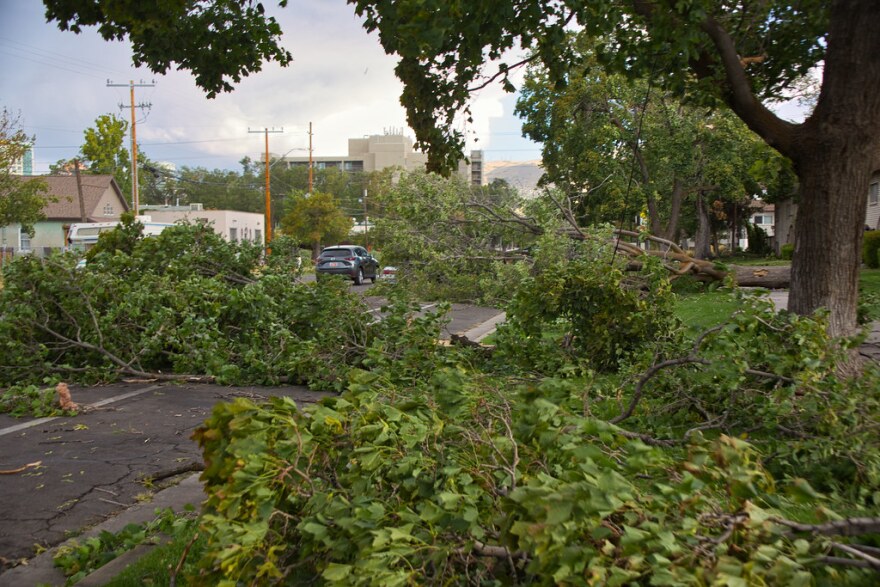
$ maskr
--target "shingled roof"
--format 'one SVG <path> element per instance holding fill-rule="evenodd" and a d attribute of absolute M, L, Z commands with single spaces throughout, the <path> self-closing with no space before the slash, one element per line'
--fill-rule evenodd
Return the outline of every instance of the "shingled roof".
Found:
<path fill-rule="evenodd" d="M 20 177 L 23 181 L 38 179 L 44 181 L 48 186 L 48 195 L 58 201 L 48 203 L 43 210 L 48 220 L 70 220 L 75 221 L 81 218 L 76 177 L 72 175 L 49 175 L 46 176 Z M 91 219 L 101 219 L 103 213 L 96 209 L 103 196 L 110 190 L 115 194 L 124 211 L 129 211 L 128 205 L 112 175 L 93 175 L 81 174 L 81 180 L 83 197 L 86 215 Z"/>

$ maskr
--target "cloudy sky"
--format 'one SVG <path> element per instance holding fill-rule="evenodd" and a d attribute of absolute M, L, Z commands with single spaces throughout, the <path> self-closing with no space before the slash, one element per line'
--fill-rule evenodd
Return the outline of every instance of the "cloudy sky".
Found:
<path fill-rule="evenodd" d="M 180 166 L 236 169 L 243 156 L 260 157 L 264 144 L 264 135 L 248 133 L 268 127 L 285 132 L 270 135 L 270 149 L 274 154 L 307 155 L 309 122 L 313 125 L 314 155 L 346 155 L 348 139 L 402 128 L 411 137 L 399 99 L 401 85 L 393 73 L 396 58 L 385 55 L 375 34 L 367 34 L 353 10 L 344 0 L 291 0 L 285 10 L 266 2 L 286 33 L 282 44 L 293 54 L 294 62 L 285 69 L 271 63 L 239 84 L 234 92 L 208 101 L 187 72 L 173 71 L 158 77 L 145 68 L 134 69 L 127 43 L 107 43 L 91 28 L 78 35 L 58 30 L 56 24 L 45 23 L 43 4 L 37 0 L 0 0 L 0 106 L 20 115 L 22 128 L 35 138 L 35 173 L 46 173 L 50 164 L 75 155 L 83 141 L 83 133 L 103 113 L 130 119 L 129 96 L 128 82 L 156 83 L 154 87 L 136 88 L 135 103 L 150 103 L 150 108 L 137 111 L 138 147 L 152 159 Z M 470 149 L 483 149 L 487 161 L 540 159 L 540 147 L 520 137 L 520 122 L 513 115 L 514 97 L 495 87 L 484 89 L 473 102 L 474 122 L 466 127 Z"/>

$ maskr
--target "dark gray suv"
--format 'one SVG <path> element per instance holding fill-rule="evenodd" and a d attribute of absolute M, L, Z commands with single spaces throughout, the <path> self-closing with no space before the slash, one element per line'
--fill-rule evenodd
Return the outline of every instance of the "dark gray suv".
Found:
<path fill-rule="evenodd" d="M 361 285 L 365 279 L 369 279 L 375 284 L 378 272 L 378 261 L 365 248 L 355 245 L 338 245 L 324 248 L 317 259 L 315 267 L 316 275 L 319 279 L 322 275 L 342 275 L 351 278 L 355 285 Z"/>

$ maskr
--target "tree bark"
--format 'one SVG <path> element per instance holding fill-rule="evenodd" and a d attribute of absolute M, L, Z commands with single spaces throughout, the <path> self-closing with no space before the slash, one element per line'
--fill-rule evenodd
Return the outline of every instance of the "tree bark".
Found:
<path fill-rule="evenodd" d="M 790 283 L 791 271 L 789 266 L 731 266 L 731 270 L 734 274 L 737 285 L 744 287 L 761 287 L 769 289 L 784 289 L 790 287 Z"/>
<path fill-rule="evenodd" d="M 755 95 L 732 38 L 714 18 L 708 15 L 701 27 L 712 40 L 725 72 L 725 100 L 739 117 L 769 144 L 792 160 L 800 181 L 800 202 L 795 230 L 795 252 L 793 256 L 790 310 L 806 316 L 822 306 L 830 310 L 829 335 L 843 336 L 855 333 L 860 248 L 871 164 L 880 150 L 880 39 L 872 23 L 880 22 L 880 3 L 875 0 L 834 0 L 831 7 L 822 88 L 816 110 L 801 126 L 784 121 L 763 106 Z M 703 79 L 714 74 L 712 69 L 703 70 L 696 64 L 695 73 Z"/>
<path fill-rule="evenodd" d="M 694 256 L 698 259 L 707 259 L 711 256 L 710 243 L 711 232 L 709 215 L 703 198 L 703 194 L 697 192 L 696 199 L 696 209 L 698 220 L 698 228 L 695 237 L 695 243 Z"/>
<path fill-rule="evenodd" d="M 829 333 L 834 337 L 855 334 L 861 243 L 871 167 L 880 151 L 880 37 L 869 23 L 880 23 L 880 3 L 875 0 L 837 0 L 833 5 L 822 89 L 814 114 L 795 132 L 796 138 L 790 155 L 800 180 L 800 200 L 795 228 L 795 240 L 789 308 L 799 314 L 808 314 L 821 307 L 830 309 Z"/>

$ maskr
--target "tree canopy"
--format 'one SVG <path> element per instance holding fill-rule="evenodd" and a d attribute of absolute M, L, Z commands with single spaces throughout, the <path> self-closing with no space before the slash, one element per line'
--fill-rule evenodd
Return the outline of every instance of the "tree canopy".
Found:
<path fill-rule="evenodd" d="M 541 3 L 402 0 L 352 0 L 369 30 L 377 30 L 386 51 L 401 56 L 396 71 L 405 86 L 401 99 L 420 146 L 429 149 L 431 169 L 448 170 L 462 154 L 463 136 L 454 123 L 462 110 L 466 112 L 471 91 L 500 77 L 508 90 L 511 65 L 501 62 L 495 76 L 484 78 L 484 62 L 501 59 L 509 49 L 520 48 L 530 52 L 523 62 L 538 61 L 546 67 L 550 83 L 565 85 L 578 59 L 566 39 L 572 27 L 605 41 L 597 47 L 597 58 L 608 70 L 651 79 L 694 102 L 712 106 L 726 105 L 769 145 L 791 160 L 800 188 L 790 304 L 791 310 L 805 315 L 823 306 L 831 310 L 830 331 L 837 336 L 856 332 L 858 261 L 870 173 L 880 158 L 880 40 L 871 24 L 880 20 L 880 4 L 873 0 L 805 0 L 795 3 L 778 0 L 700 0 L 688 2 L 630 0 L 626 2 L 566 0 Z M 767 105 L 780 98 L 812 69 L 821 64 L 825 71 L 815 110 L 801 125 L 779 118 Z"/>
<path fill-rule="evenodd" d="M 351 218 L 344 213 L 335 197 L 329 193 L 318 192 L 311 194 L 294 195 L 289 205 L 290 211 L 282 219 L 281 224 L 284 234 L 301 243 L 311 245 L 316 253 L 320 250 L 320 245 L 340 241 L 347 237 L 353 224 Z"/>
<path fill-rule="evenodd" d="M 147 65 L 154 73 L 163 74 L 173 67 L 190 70 L 195 77 L 196 83 L 212 97 L 221 92 L 227 92 L 244 77 L 261 70 L 264 61 L 275 61 L 282 65 L 290 64 L 292 55 L 279 46 L 282 29 L 274 18 L 266 15 L 262 3 L 236 0 L 214 0 L 210 2 L 191 0 L 170 0 L 159 3 L 119 2 L 108 0 L 85 2 L 79 0 L 44 0 L 47 21 L 57 21 L 59 28 L 79 33 L 85 26 L 97 26 L 100 34 L 107 41 L 128 39 L 132 46 L 135 66 Z M 286 5 L 286 0 L 280 0 L 279 5 Z"/>
<path fill-rule="evenodd" d="M 709 215 L 699 214 L 701 199 L 708 205 L 716 201 L 729 212 L 733 207 L 744 209 L 727 216 L 741 221 L 752 197 L 766 195 L 766 177 L 771 170 L 779 171 L 783 159 L 727 110 L 717 110 L 683 102 L 667 90 L 653 87 L 653 80 L 635 79 L 619 74 L 608 74 L 595 58 L 596 41 L 584 34 L 572 35 L 573 50 L 581 60 L 561 86 L 550 81 L 546 66 L 530 67 L 517 106 L 517 113 L 524 119 L 523 134 L 541 143 L 545 175 L 542 181 L 561 187 L 571 198 L 584 223 L 611 222 L 629 224 L 642 213 L 652 234 L 678 241 L 681 214 L 684 210 L 690 236 L 694 235 L 697 218 L 708 223 Z"/>

